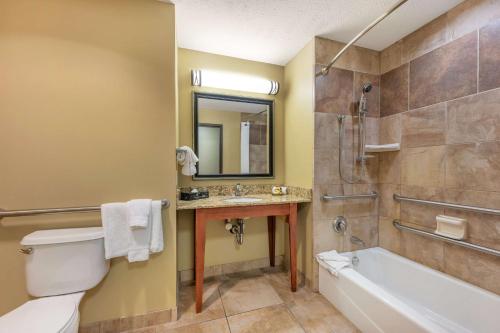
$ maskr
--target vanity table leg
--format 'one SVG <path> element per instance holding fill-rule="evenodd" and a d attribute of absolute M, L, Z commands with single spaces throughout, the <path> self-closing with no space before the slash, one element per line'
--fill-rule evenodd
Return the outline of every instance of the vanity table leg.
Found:
<path fill-rule="evenodd" d="M 207 222 L 203 213 L 197 210 L 196 209 L 195 216 L 196 214 L 195 221 L 195 285 L 196 313 L 202 312 L 203 300 L 204 267 L 205 251 L 206 227 L 206 222 Z"/>
<path fill-rule="evenodd" d="M 296 237 L 297 217 L 297 204 L 290 204 L 290 212 L 288 217 L 289 231 L 290 256 L 290 262 L 291 284 L 291 289 L 294 293 L 297 289 L 297 241 Z"/>
<path fill-rule="evenodd" d="M 275 266 L 275 244 L 276 224 L 276 217 L 274 216 L 268 216 L 267 220 L 268 226 L 269 251 L 270 266 L 273 267 Z"/>

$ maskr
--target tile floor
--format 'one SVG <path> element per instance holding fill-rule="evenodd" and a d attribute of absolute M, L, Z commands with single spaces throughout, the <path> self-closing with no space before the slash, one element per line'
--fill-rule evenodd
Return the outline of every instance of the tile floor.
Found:
<path fill-rule="evenodd" d="M 252 332 L 261 333 L 277 333 L 281 332 L 292 333 L 298 332 L 335 333 L 360 332 L 322 296 L 306 287 L 300 287 L 296 293 L 290 292 L 288 273 L 276 269 L 268 268 L 210 278 L 205 281 L 204 298 L 204 312 L 195 315 L 194 306 L 194 286 L 185 286 L 181 288 L 179 298 L 179 317 L 178 321 L 134 331 L 134 333 L 248 333 Z"/>

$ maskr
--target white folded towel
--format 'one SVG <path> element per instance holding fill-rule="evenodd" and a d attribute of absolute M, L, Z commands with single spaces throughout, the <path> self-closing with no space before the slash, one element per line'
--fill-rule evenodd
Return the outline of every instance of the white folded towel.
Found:
<path fill-rule="evenodd" d="M 329 261 L 327 262 L 321 262 L 320 265 L 327 269 L 330 273 L 336 277 L 338 277 L 339 272 L 343 269 L 349 267 L 351 267 L 351 263 L 349 262 Z"/>
<path fill-rule="evenodd" d="M 187 146 L 183 146 L 178 149 L 182 150 L 178 152 L 176 157 L 178 162 L 182 167 L 181 173 L 185 175 L 188 176 L 193 176 L 196 172 L 196 164 L 199 160 L 198 158 L 191 148 Z"/>
<path fill-rule="evenodd" d="M 316 255 L 316 258 L 319 264 L 326 269 L 333 275 L 338 278 L 338 272 L 343 269 L 351 266 L 351 260 L 347 257 L 340 255 L 337 251 L 333 250 L 331 251 L 323 252 Z"/>
<path fill-rule="evenodd" d="M 340 255 L 337 251 L 333 250 L 332 251 L 328 251 L 317 254 L 317 258 L 318 258 L 325 261 L 333 261 L 346 262 L 350 262 L 350 259 L 347 257 Z"/>
<path fill-rule="evenodd" d="M 136 200 L 131 200 L 126 203 L 127 209 L 127 217 L 128 225 L 132 228 L 146 228 L 150 219 L 151 212 L 152 200 L 150 199 L 134 199 Z"/>
<path fill-rule="evenodd" d="M 101 213 L 104 236 L 105 258 L 108 259 L 127 255 L 129 250 L 130 236 L 131 232 L 127 222 L 126 205 L 125 203 L 110 203 L 101 205 Z"/>
<path fill-rule="evenodd" d="M 160 200 L 157 200 L 152 202 L 151 226 L 152 230 L 150 249 L 151 253 L 157 253 L 163 251 L 164 246 L 163 233 L 162 208 L 162 204 Z"/>

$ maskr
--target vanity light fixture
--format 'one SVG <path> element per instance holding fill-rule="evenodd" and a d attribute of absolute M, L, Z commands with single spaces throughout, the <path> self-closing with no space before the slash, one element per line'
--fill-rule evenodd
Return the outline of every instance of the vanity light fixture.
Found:
<path fill-rule="evenodd" d="M 234 90 L 256 93 L 275 95 L 279 92 L 279 82 L 258 77 L 234 73 L 218 71 L 193 69 L 191 72 L 192 85 L 195 86 Z"/>

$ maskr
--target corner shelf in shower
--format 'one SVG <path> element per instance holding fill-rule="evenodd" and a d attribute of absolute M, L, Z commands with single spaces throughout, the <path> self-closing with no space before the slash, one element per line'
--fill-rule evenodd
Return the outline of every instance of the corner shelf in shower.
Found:
<path fill-rule="evenodd" d="M 399 151 L 400 149 L 400 143 L 390 143 L 392 144 L 374 145 L 365 145 L 365 152 L 368 153 L 390 152 Z"/>

